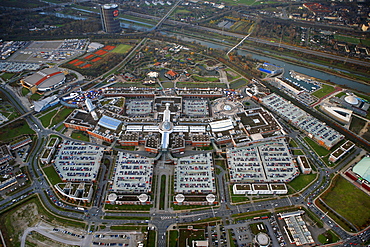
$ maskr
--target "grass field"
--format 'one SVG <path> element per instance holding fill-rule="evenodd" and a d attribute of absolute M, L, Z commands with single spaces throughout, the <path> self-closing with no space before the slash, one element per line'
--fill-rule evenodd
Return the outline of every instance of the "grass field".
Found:
<path fill-rule="evenodd" d="M 334 96 L 339 98 L 345 95 L 347 94 L 345 92 L 342 92 L 338 93 Z"/>
<path fill-rule="evenodd" d="M 140 226 L 136 226 L 120 225 L 114 225 L 116 226 L 111 226 L 110 229 L 113 230 L 140 230 L 141 228 Z"/>
<path fill-rule="evenodd" d="M 219 80 L 219 78 L 217 77 L 203 77 L 195 75 L 192 75 L 192 77 L 195 81 L 204 82 L 218 82 Z"/>
<path fill-rule="evenodd" d="M 48 127 L 50 124 L 51 119 L 57 112 L 57 110 L 54 110 L 50 112 L 39 118 L 39 119 L 44 127 Z"/>
<path fill-rule="evenodd" d="M 3 141 L 13 139 L 18 136 L 25 134 L 34 134 L 35 132 L 31 129 L 30 128 L 25 120 L 19 120 L 15 122 L 14 122 L 10 125 L 8 125 L 0 129 L 0 141 Z"/>
<path fill-rule="evenodd" d="M 132 47 L 131 45 L 119 44 L 121 45 L 119 45 L 110 52 L 124 54 L 128 52 Z"/>
<path fill-rule="evenodd" d="M 22 96 L 26 96 L 30 91 L 29 89 L 23 87 L 21 91 L 22 92 Z"/>
<path fill-rule="evenodd" d="M 253 5 L 268 4 L 275 3 L 274 1 L 270 1 L 256 0 L 226 0 L 222 2 L 229 4 L 230 5 L 246 5 L 250 6 Z"/>
<path fill-rule="evenodd" d="M 87 132 L 81 131 L 76 131 L 76 130 L 72 132 L 71 137 L 71 138 L 76 139 L 81 141 L 85 141 L 88 142 L 89 140 L 89 136 L 85 133 Z"/>
<path fill-rule="evenodd" d="M 333 185 L 329 190 L 329 191 L 322 196 L 322 198 L 326 204 L 357 227 L 360 229 L 362 229 L 370 224 L 370 197 L 365 193 L 356 187 L 341 176 L 338 176 L 332 181 Z"/>
<path fill-rule="evenodd" d="M 307 137 L 304 138 L 304 139 L 310 146 L 319 156 L 323 156 L 327 155 L 330 151 L 325 148 L 322 146 L 321 146 L 314 141 Z"/>
<path fill-rule="evenodd" d="M 72 113 L 74 109 L 71 109 L 65 108 L 61 110 L 54 116 L 54 117 L 51 124 L 49 125 L 51 126 L 55 125 L 61 122 L 62 121 L 64 121 L 68 115 Z"/>
<path fill-rule="evenodd" d="M 247 84 L 248 82 L 244 79 L 240 79 L 235 81 L 234 81 L 230 83 L 230 88 L 235 89 L 239 88 Z"/>
<path fill-rule="evenodd" d="M 354 37 L 339 35 L 334 35 L 335 40 L 339 41 L 344 42 L 355 44 L 360 44 L 360 43 L 367 46 L 370 46 L 370 39 L 361 39 Z"/>
<path fill-rule="evenodd" d="M 288 184 L 295 189 L 296 191 L 300 191 L 301 190 L 314 180 L 316 176 L 316 174 L 301 174 Z"/>
<path fill-rule="evenodd" d="M 362 130 L 366 123 L 366 121 L 361 118 L 354 116 L 353 116 L 350 126 L 350 130 L 357 134 Z"/>
<path fill-rule="evenodd" d="M 179 234 L 178 231 L 172 230 L 170 231 L 169 232 L 169 247 L 177 247 L 178 237 Z"/>
<path fill-rule="evenodd" d="M 50 167 L 47 167 L 43 169 L 50 182 L 51 182 L 53 186 L 54 185 L 58 183 L 61 183 L 62 181 L 61 179 L 55 170 L 53 166 L 48 166 Z"/>
<path fill-rule="evenodd" d="M 327 244 L 334 243 L 340 240 L 336 234 L 331 230 L 327 231 L 325 233 L 321 234 L 318 236 L 318 240 L 323 244 Z"/>
<path fill-rule="evenodd" d="M 74 221 L 68 220 L 64 218 L 60 218 L 50 213 L 44 207 L 37 196 L 33 195 L 24 201 L 20 204 L 8 210 L 0 215 L 0 227 L 4 236 L 4 238 L 7 242 L 7 246 L 20 246 L 19 240 L 19 236 L 24 232 L 21 231 L 27 227 L 27 226 L 31 226 L 38 222 L 41 217 L 43 221 L 52 222 L 61 226 L 71 226 L 80 228 L 85 229 L 85 223 L 81 221 Z M 13 238 L 13 241 L 8 241 Z"/>
<path fill-rule="evenodd" d="M 301 151 L 303 150 L 293 150 L 293 155 L 303 155 L 305 154 Z"/>
<path fill-rule="evenodd" d="M 222 83 L 194 83 L 182 82 L 178 82 L 177 85 L 177 87 L 182 88 L 186 87 L 189 88 L 217 88 L 226 88 L 226 84 Z"/>
<path fill-rule="evenodd" d="M 180 229 L 180 234 L 178 243 L 178 247 L 184 247 L 189 246 L 190 242 L 191 244 L 193 240 L 204 240 L 204 229 L 199 229 L 198 231 L 194 231 L 185 229 Z"/>
<path fill-rule="evenodd" d="M 13 73 L 4 73 L 1 77 L 5 80 L 7 80 L 11 78 L 16 74 Z"/>
<path fill-rule="evenodd" d="M 166 177 L 167 176 L 163 175 L 161 177 L 160 197 L 160 204 L 159 208 L 162 209 L 164 209 L 165 205 L 165 198 L 166 190 L 165 192 L 166 186 Z"/>
<path fill-rule="evenodd" d="M 329 85 L 323 84 L 322 83 L 322 88 L 318 90 L 311 94 L 319 98 L 321 98 L 334 91 L 335 89 L 334 87 Z"/>
<path fill-rule="evenodd" d="M 105 204 L 104 208 L 107 210 L 121 210 L 138 211 L 150 211 L 150 208 L 152 208 L 152 205 L 117 205 Z"/>

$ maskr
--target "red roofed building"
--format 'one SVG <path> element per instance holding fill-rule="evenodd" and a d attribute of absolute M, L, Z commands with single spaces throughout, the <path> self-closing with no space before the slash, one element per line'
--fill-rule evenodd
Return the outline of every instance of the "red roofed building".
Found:
<path fill-rule="evenodd" d="M 39 91 L 43 92 L 52 90 L 52 89 L 56 88 L 61 85 L 65 82 L 65 73 L 55 68 L 46 68 L 22 79 L 21 82 L 23 86 L 31 90 L 32 93 Z"/>
<path fill-rule="evenodd" d="M 172 80 L 176 79 L 179 75 L 179 74 L 172 70 L 169 71 L 165 73 L 165 77 L 171 80 Z"/>

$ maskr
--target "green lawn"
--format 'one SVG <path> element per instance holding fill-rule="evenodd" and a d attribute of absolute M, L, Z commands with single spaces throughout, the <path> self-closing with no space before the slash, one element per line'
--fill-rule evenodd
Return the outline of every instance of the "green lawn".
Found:
<path fill-rule="evenodd" d="M 178 243 L 178 247 L 183 247 L 190 246 L 190 242 L 191 244 L 193 240 L 204 240 L 205 236 L 204 235 L 204 229 L 199 229 L 198 231 L 194 231 L 185 229 L 180 229 L 180 234 Z"/>
<path fill-rule="evenodd" d="M 170 231 L 169 232 L 169 247 L 177 247 L 178 237 L 179 233 L 178 235 L 178 231 L 172 230 Z"/>
<path fill-rule="evenodd" d="M 22 96 L 26 96 L 30 91 L 29 89 L 23 87 L 21 91 L 22 92 Z"/>
<path fill-rule="evenodd" d="M 325 233 L 321 234 L 318 236 L 318 240 L 319 240 L 321 244 L 328 244 L 338 242 L 340 240 L 336 234 L 331 230 L 326 231 Z"/>
<path fill-rule="evenodd" d="M 363 119 L 356 116 L 353 116 L 350 126 L 350 130 L 357 134 L 361 133 L 360 132 L 366 124 L 366 120 Z"/>
<path fill-rule="evenodd" d="M 316 174 L 301 174 L 288 184 L 296 190 L 296 191 L 300 191 L 301 190 L 314 180 L 316 176 Z"/>
<path fill-rule="evenodd" d="M 301 151 L 303 150 L 293 150 L 293 155 L 303 155 L 305 154 Z"/>
<path fill-rule="evenodd" d="M 43 97 L 37 93 L 35 93 L 31 95 L 30 98 L 32 100 L 37 101 L 41 99 L 39 98 Z"/>
<path fill-rule="evenodd" d="M 190 11 L 185 9 L 181 9 L 179 8 L 175 10 L 174 14 L 171 15 L 173 16 L 175 14 L 186 14 L 190 13 Z"/>
<path fill-rule="evenodd" d="M 226 84 L 222 83 L 198 83 L 182 82 L 178 82 L 177 85 L 177 87 L 182 88 L 186 87 L 187 88 L 217 88 L 226 88 Z"/>
<path fill-rule="evenodd" d="M 76 130 L 72 132 L 71 137 L 71 138 L 76 139 L 81 141 L 85 141 L 87 142 L 89 141 L 89 137 L 86 132 L 82 131 L 76 131 Z"/>
<path fill-rule="evenodd" d="M 338 93 L 334 96 L 339 98 L 345 95 L 347 94 L 345 92 L 342 92 Z"/>
<path fill-rule="evenodd" d="M 226 3 L 228 5 L 246 5 L 250 6 L 251 5 L 255 5 L 268 4 L 277 3 L 273 1 L 254 0 L 226 0 L 222 2 Z"/>
<path fill-rule="evenodd" d="M 117 53 L 124 54 L 128 52 L 132 47 L 131 45 L 119 44 L 121 45 L 119 45 L 111 51 L 114 53 Z"/>
<path fill-rule="evenodd" d="M 166 192 L 165 194 L 166 184 L 166 177 L 167 176 L 163 175 L 161 177 L 160 197 L 160 204 L 159 208 L 162 209 L 164 209 L 165 203 L 165 196 Z"/>
<path fill-rule="evenodd" d="M 10 140 L 13 139 L 18 136 L 25 134 L 34 134 L 35 132 L 30 128 L 25 120 L 17 120 L 17 121 L 0 129 L 0 141 Z"/>
<path fill-rule="evenodd" d="M 150 211 L 150 207 L 151 209 L 152 205 L 117 205 L 105 204 L 105 209 L 108 210 L 122 210 L 139 211 Z"/>
<path fill-rule="evenodd" d="M 57 110 L 54 110 L 50 112 L 39 118 L 39 119 L 44 127 L 48 127 L 50 124 L 51 119 L 57 112 Z"/>
<path fill-rule="evenodd" d="M 289 143 L 290 146 L 293 147 L 298 147 L 298 145 L 292 138 Z"/>
<path fill-rule="evenodd" d="M 195 81 L 204 82 L 218 82 L 219 80 L 219 78 L 217 77 L 203 77 L 195 75 L 192 75 L 192 77 Z"/>
<path fill-rule="evenodd" d="M 148 233 L 147 237 L 148 235 L 148 237 L 146 242 L 148 243 L 144 246 L 151 247 L 156 247 L 156 231 L 154 230 L 149 230 Z"/>
<path fill-rule="evenodd" d="M 268 233 L 267 232 L 266 227 L 263 222 L 259 222 L 250 224 L 249 225 L 253 234 L 256 235 L 260 232 Z M 257 225 L 260 225 L 260 231 L 257 226 Z M 263 225 L 264 229 L 261 229 L 261 225 Z"/>
<path fill-rule="evenodd" d="M 61 179 L 55 170 L 53 166 L 49 166 L 45 168 L 43 168 L 43 169 L 51 184 L 54 185 L 58 183 L 61 183 L 62 181 Z"/>
<path fill-rule="evenodd" d="M 369 46 L 370 44 L 370 39 L 360 39 L 355 37 L 339 35 L 334 35 L 335 40 L 343 42 L 355 44 L 359 44 L 361 43 L 367 46 Z"/>
<path fill-rule="evenodd" d="M 52 126 L 57 124 L 65 120 L 67 117 L 68 116 L 72 113 L 74 109 L 71 109 L 65 108 L 61 110 L 60 110 L 53 119 L 51 125 Z"/>
<path fill-rule="evenodd" d="M 322 197 L 322 198 L 326 204 L 357 227 L 358 229 L 362 229 L 370 224 L 370 197 L 365 193 L 349 182 L 341 176 L 337 176 L 333 181 L 333 185 Z"/>
<path fill-rule="evenodd" d="M 4 80 L 8 80 L 14 76 L 14 73 L 5 73 L 1 76 Z"/>
<path fill-rule="evenodd" d="M 312 149 L 313 150 L 320 156 L 324 156 L 328 154 L 330 151 L 325 148 L 322 146 L 321 146 L 311 139 L 307 137 L 305 137 L 304 140 L 309 144 Z"/>
<path fill-rule="evenodd" d="M 321 98 L 334 91 L 335 89 L 334 87 L 329 85 L 323 84 L 322 83 L 322 88 L 318 90 L 311 94 L 319 98 Z"/>
<path fill-rule="evenodd" d="M 120 225 L 114 225 L 116 226 L 111 226 L 110 229 L 113 230 L 140 230 L 141 228 L 140 226 L 136 226 Z"/>
<path fill-rule="evenodd" d="M 237 80 L 233 82 L 230 83 L 230 88 L 235 89 L 239 88 L 247 84 L 248 82 L 248 81 L 244 79 L 240 79 L 238 80 Z"/>

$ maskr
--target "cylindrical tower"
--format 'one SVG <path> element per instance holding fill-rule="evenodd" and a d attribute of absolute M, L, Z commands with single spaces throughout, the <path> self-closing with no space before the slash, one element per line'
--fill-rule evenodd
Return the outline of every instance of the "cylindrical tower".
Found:
<path fill-rule="evenodd" d="M 104 4 L 106 5 L 101 5 L 101 9 L 100 7 L 101 12 L 102 26 L 104 31 L 108 33 L 116 33 L 121 31 L 120 25 L 118 17 L 119 13 L 117 4 Z"/>

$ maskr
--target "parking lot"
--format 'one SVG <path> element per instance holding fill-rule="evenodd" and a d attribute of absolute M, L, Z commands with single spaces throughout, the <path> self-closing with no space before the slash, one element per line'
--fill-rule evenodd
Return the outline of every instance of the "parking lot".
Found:
<path fill-rule="evenodd" d="M 35 63 L 58 62 L 58 61 L 62 62 L 67 59 L 77 56 L 83 53 L 88 43 L 88 41 L 84 39 L 79 40 L 77 39 L 65 39 L 67 40 L 51 41 L 32 41 L 26 46 L 22 48 L 17 50 L 14 54 L 7 59 L 8 62 L 20 62 Z"/>

